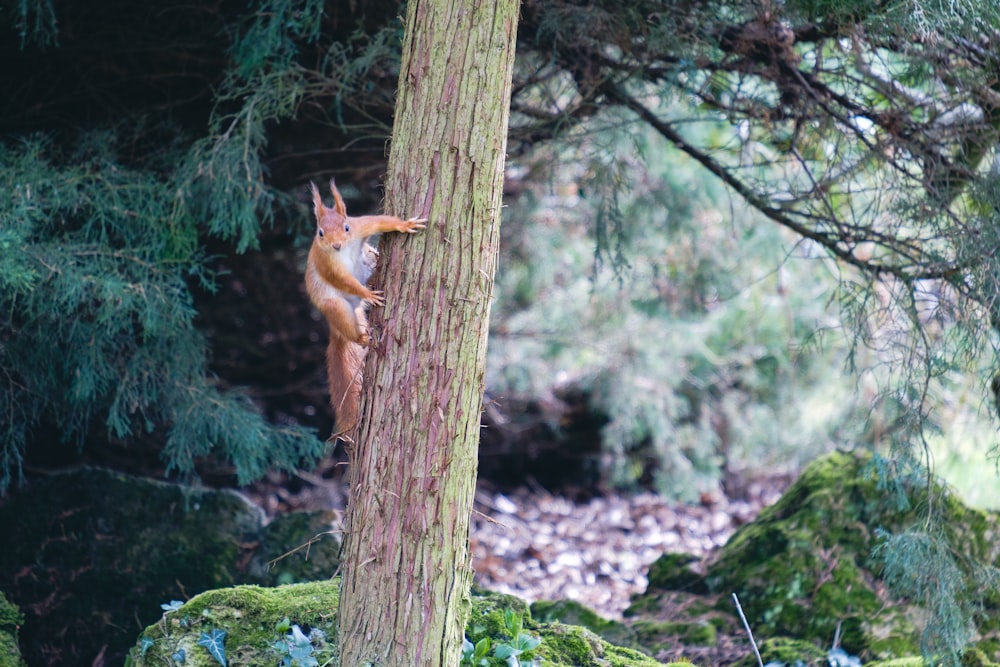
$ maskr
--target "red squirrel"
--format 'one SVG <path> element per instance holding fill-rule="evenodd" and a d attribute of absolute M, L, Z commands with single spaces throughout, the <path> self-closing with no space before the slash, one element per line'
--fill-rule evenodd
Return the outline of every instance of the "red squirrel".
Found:
<path fill-rule="evenodd" d="M 384 306 L 384 292 L 367 289 L 366 284 L 373 271 L 378 251 L 365 241 L 374 234 L 391 231 L 413 233 L 425 228 L 426 218 L 412 218 L 405 221 L 395 216 L 381 215 L 348 217 L 342 196 L 331 178 L 330 188 L 334 198 L 334 208 L 326 208 L 315 184 L 311 185 L 317 229 L 308 257 L 305 278 L 307 291 L 312 302 L 328 321 L 330 333 L 327 354 L 327 368 L 331 403 L 337 416 L 333 437 L 343 437 L 357 425 L 361 385 L 361 372 L 367 348 L 372 342 L 367 330 L 366 308 L 370 305 Z"/>

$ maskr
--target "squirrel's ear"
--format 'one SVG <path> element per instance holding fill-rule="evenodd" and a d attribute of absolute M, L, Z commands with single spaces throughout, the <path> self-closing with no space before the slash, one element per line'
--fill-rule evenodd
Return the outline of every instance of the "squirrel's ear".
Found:
<path fill-rule="evenodd" d="M 314 206 L 314 210 L 317 221 L 321 220 L 323 214 L 325 209 L 319 192 L 314 182 L 310 182 Z"/>
<path fill-rule="evenodd" d="M 331 178 L 330 183 L 330 188 L 334 198 L 336 212 L 342 216 L 346 216 L 346 207 L 344 201 L 335 184 L 335 179 Z"/>

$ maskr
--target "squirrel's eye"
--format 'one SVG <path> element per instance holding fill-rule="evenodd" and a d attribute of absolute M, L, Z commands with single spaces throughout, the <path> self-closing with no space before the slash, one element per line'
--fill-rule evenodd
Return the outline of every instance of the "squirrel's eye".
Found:
<path fill-rule="evenodd" d="M 320 227 L 318 230 L 318 235 L 319 237 L 323 237 L 324 236 L 324 232 Z"/>
<path fill-rule="evenodd" d="M 350 228 L 348 224 L 345 223 L 344 226 L 344 231 L 346 232 L 350 232 Z"/>

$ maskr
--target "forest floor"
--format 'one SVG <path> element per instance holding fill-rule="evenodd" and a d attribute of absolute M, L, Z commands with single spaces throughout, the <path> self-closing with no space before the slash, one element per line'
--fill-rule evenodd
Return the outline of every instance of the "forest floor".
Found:
<path fill-rule="evenodd" d="M 488 482 L 479 484 L 470 534 L 476 584 L 488 590 L 512 594 L 528 601 L 570 599 L 585 605 L 606 618 L 620 620 L 633 595 L 646 591 L 648 567 L 663 553 L 682 552 L 705 558 L 725 543 L 737 528 L 753 519 L 763 507 L 777 500 L 790 481 L 784 478 L 763 480 L 748 487 L 741 498 L 705 495 L 699 505 L 679 504 L 649 493 L 627 496 L 601 496 L 578 502 L 538 489 L 521 488 L 510 492 L 490 491 Z"/>

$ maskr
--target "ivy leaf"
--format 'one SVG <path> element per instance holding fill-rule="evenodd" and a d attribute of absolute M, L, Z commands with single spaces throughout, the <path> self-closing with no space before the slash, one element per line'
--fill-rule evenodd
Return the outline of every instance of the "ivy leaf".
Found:
<path fill-rule="evenodd" d="M 180 648 L 174 653 L 171 656 L 172 661 L 176 663 L 182 664 L 186 664 L 186 652 L 184 648 Z"/>
<path fill-rule="evenodd" d="M 177 600 L 173 600 L 167 603 L 163 603 L 159 606 L 166 612 L 171 612 L 179 610 L 183 606 L 184 602 Z"/>
<path fill-rule="evenodd" d="M 140 640 L 141 657 L 145 657 L 145 656 L 148 651 L 155 643 L 153 639 L 147 636 L 142 636 Z"/>
<path fill-rule="evenodd" d="M 224 667 L 228 667 L 225 654 L 224 642 L 227 634 L 226 630 L 216 629 L 211 629 L 211 633 L 202 632 L 197 644 L 205 647 L 213 658 Z"/>
<path fill-rule="evenodd" d="M 313 648 L 310 640 L 302 631 L 297 624 L 292 626 L 291 632 L 288 638 L 289 644 L 289 653 L 293 660 L 293 664 L 299 665 L 301 667 L 318 667 L 318 661 L 312 656 Z"/>

